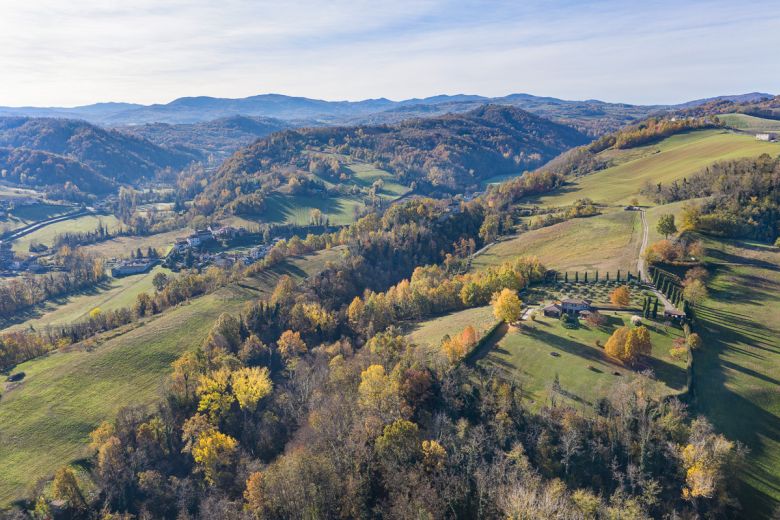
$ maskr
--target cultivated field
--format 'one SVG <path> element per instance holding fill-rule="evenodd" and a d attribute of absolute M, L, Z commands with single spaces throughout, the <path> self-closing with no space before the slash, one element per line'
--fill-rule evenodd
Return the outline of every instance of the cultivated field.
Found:
<path fill-rule="evenodd" d="M 300 279 L 322 270 L 326 262 L 338 258 L 340 249 L 332 249 L 306 257 L 295 258 L 253 278 L 169 310 L 122 334 L 115 331 L 107 334 L 91 352 L 76 347 L 67 352 L 60 352 L 22 364 L 16 370 L 27 374 L 20 385 L 6 389 L 0 401 L 0 484 L 0 507 L 22 496 L 37 479 L 51 474 L 58 467 L 85 455 L 89 432 L 102 420 L 109 419 L 123 406 L 152 404 L 159 396 L 171 364 L 182 352 L 199 345 L 218 316 L 223 312 L 238 312 L 248 300 L 267 296 L 283 273 Z"/>
<path fill-rule="evenodd" d="M 497 265 L 521 255 L 536 255 L 546 267 L 560 271 L 595 270 L 616 272 L 617 269 L 636 271 L 636 262 L 641 242 L 641 222 L 638 212 L 630 212 L 619 210 L 593 217 L 573 219 L 551 226 L 527 232 L 512 238 L 506 239 L 492 246 L 474 259 L 473 264 L 476 269 L 492 265 Z"/>
<path fill-rule="evenodd" d="M 523 386 L 524 393 L 534 408 L 549 403 L 551 398 L 577 406 L 590 407 L 600 398 L 606 396 L 613 385 L 638 373 L 607 357 L 602 347 L 596 346 L 597 339 L 603 346 L 615 328 L 630 324 L 630 314 L 622 313 L 604 312 L 608 322 L 601 328 L 590 328 L 583 321 L 577 329 L 566 329 L 558 319 L 540 316 L 534 321 L 524 321 L 519 329 L 501 326 L 494 338 L 475 355 L 475 362 L 490 371 L 497 371 L 505 377 L 515 380 Z M 671 358 L 668 353 L 674 339 L 683 333 L 680 329 L 645 320 L 645 324 L 650 329 L 653 352 L 643 368 L 653 371 L 655 381 L 652 385 L 660 396 L 683 392 L 686 382 L 685 363 Z M 552 384 L 557 374 L 562 391 L 553 393 Z"/>
<path fill-rule="evenodd" d="M 710 285 L 710 298 L 696 313 L 698 320 L 697 329 L 703 336 L 703 349 L 694 356 L 696 408 L 707 415 L 717 429 L 733 440 L 739 440 L 751 448 L 744 478 L 746 486 L 741 495 L 741 500 L 767 517 L 772 508 L 780 504 L 780 250 L 763 245 L 731 242 L 708 241 L 709 258 L 716 274 Z"/>
<path fill-rule="evenodd" d="M 703 130 L 672 136 L 658 143 L 632 149 L 604 152 L 620 164 L 579 178 L 553 193 L 535 199 L 541 204 L 558 206 L 569 205 L 578 199 L 587 197 L 595 201 L 610 204 L 626 204 L 635 196 L 639 197 L 639 191 L 645 182 L 668 182 L 681 179 L 712 163 L 723 160 L 755 156 L 765 153 L 775 155 L 780 153 L 780 144 L 756 141 L 754 137 L 721 130 Z"/>

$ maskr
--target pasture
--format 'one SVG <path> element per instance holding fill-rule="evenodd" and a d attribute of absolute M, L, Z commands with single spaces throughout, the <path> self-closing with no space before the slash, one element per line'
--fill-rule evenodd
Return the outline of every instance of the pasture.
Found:
<path fill-rule="evenodd" d="M 760 515 L 768 517 L 771 510 L 780 504 L 780 382 L 780 250 L 764 245 L 732 241 L 708 240 L 708 263 L 715 275 L 709 284 L 711 297 L 697 309 L 695 329 L 702 335 L 703 347 L 694 357 L 695 391 L 697 409 L 706 415 L 716 428 L 730 439 L 744 442 L 750 450 L 743 477 L 744 485 L 739 496 L 744 505 L 751 504 Z"/>
<path fill-rule="evenodd" d="M 641 242 L 642 228 L 639 213 L 620 210 L 587 218 L 577 218 L 507 238 L 493 245 L 473 260 L 473 268 L 477 269 L 500 264 L 519 256 L 528 255 L 536 255 L 547 268 L 563 271 L 592 271 L 596 270 L 616 272 L 618 268 L 625 272 L 629 269 L 636 271 L 636 262 Z"/>
<path fill-rule="evenodd" d="M 294 258 L 254 277 L 178 306 L 125 331 L 112 331 L 99 338 L 93 350 L 75 347 L 24 363 L 15 369 L 27 373 L 24 380 L 15 387 L 6 389 L 0 401 L 0 488 L 0 507 L 20 497 L 40 478 L 51 475 L 59 466 L 85 456 L 89 432 L 103 420 L 112 418 L 121 407 L 133 405 L 151 405 L 159 398 L 172 362 L 183 352 L 198 346 L 218 316 L 223 312 L 238 313 L 247 301 L 269 295 L 281 274 L 288 274 L 298 280 L 322 270 L 326 262 L 337 259 L 341 250 L 334 248 L 310 256 Z"/>
<path fill-rule="evenodd" d="M 635 196 L 645 203 L 639 192 L 644 183 L 671 182 L 692 174 L 704 167 L 717 161 L 757 156 L 765 152 L 776 156 L 780 151 L 780 144 L 757 141 L 754 137 L 723 130 L 703 130 L 671 136 L 657 143 L 626 150 L 609 150 L 603 153 L 618 164 L 578 178 L 552 193 L 532 199 L 541 204 L 556 206 L 572 205 L 577 199 L 588 198 L 600 203 L 626 205 Z"/>
<path fill-rule="evenodd" d="M 473 362 L 490 373 L 497 373 L 520 384 L 533 409 L 538 408 L 553 399 L 583 408 L 590 408 L 602 397 L 606 396 L 615 383 L 633 376 L 638 373 L 604 354 L 603 346 L 613 331 L 620 326 L 630 325 L 630 313 L 603 312 L 608 321 L 600 328 L 591 328 L 582 321 L 577 329 L 568 329 L 557 319 L 540 316 L 534 321 L 523 321 L 519 328 L 502 325 L 491 340 L 474 355 Z M 674 339 L 682 335 L 682 330 L 651 321 L 643 320 L 651 333 L 652 355 L 642 362 L 641 370 L 650 370 L 653 374 L 652 388 L 661 396 L 679 393 L 685 389 L 686 380 L 685 363 L 671 358 L 668 353 Z M 561 389 L 557 391 L 552 386 L 557 374 Z"/>

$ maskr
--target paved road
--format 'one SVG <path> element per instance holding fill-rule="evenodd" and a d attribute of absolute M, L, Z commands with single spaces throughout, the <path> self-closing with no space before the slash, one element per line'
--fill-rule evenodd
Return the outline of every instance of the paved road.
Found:
<path fill-rule="evenodd" d="M 92 214 L 94 214 L 88 210 L 80 210 L 66 214 L 36 222 L 27 226 L 12 231 L 6 234 L 0 241 L 6 240 L 10 242 L 51 224 Z"/>
<path fill-rule="evenodd" d="M 649 237 L 649 228 L 645 212 L 642 208 L 640 210 L 641 219 L 643 227 L 643 237 L 638 260 L 637 263 L 637 267 L 641 281 L 649 286 L 661 302 L 663 303 L 665 310 L 677 310 L 675 306 L 669 301 L 665 295 L 658 290 L 651 284 L 651 279 L 647 267 L 647 263 L 644 258 L 645 251 L 648 245 Z"/>

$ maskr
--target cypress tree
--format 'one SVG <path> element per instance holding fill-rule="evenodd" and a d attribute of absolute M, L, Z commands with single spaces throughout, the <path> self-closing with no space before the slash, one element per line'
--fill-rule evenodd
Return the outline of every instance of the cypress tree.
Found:
<path fill-rule="evenodd" d="M 564 279 L 565 282 L 568 283 L 568 272 L 565 272 Z"/>
<path fill-rule="evenodd" d="M 588 273 L 589 272 L 585 271 L 584 276 L 584 282 L 587 283 L 588 283 Z"/>
<path fill-rule="evenodd" d="M 654 307 L 652 313 L 653 320 L 657 318 L 659 303 L 658 297 L 657 299 L 656 297 Z"/>
<path fill-rule="evenodd" d="M 621 274 L 619 268 L 617 271 L 617 276 L 616 274 L 617 280 L 619 283 L 621 279 Z"/>
<path fill-rule="evenodd" d="M 578 271 L 575 271 L 575 282 L 579 282 Z"/>
<path fill-rule="evenodd" d="M 610 276 L 608 271 L 607 270 L 606 277 L 606 281 L 609 282 L 610 280 Z"/>
<path fill-rule="evenodd" d="M 595 281 L 596 282 L 600 281 L 599 280 L 599 273 L 597 269 L 595 272 L 595 277 L 594 275 Z"/>

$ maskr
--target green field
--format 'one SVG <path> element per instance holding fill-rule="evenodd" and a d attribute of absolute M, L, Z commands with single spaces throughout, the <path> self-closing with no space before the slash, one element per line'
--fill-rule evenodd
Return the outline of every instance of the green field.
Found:
<path fill-rule="evenodd" d="M 521 255 L 536 255 L 546 267 L 560 271 L 589 270 L 610 271 L 614 273 L 617 269 L 636 271 L 636 262 L 641 242 L 641 222 L 638 213 L 619 210 L 593 217 L 573 219 L 551 226 L 527 232 L 497 243 L 475 258 L 472 265 L 477 269 L 500 264 Z"/>
<path fill-rule="evenodd" d="M 111 418 L 123 406 L 153 403 L 159 396 L 172 361 L 185 350 L 197 347 L 221 312 L 238 312 L 248 300 L 267 296 L 283 273 L 300 279 L 322 270 L 326 262 L 337 259 L 340 254 L 339 248 L 304 257 L 295 258 L 253 278 L 181 305 L 145 321 L 142 325 L 120 335 L 109 333 L 95 349 L 89 352 L 79 348 L 53 354 L 19 365 L 16 370 L 27 374 L 22 383 L 5 391 L 0 403 L 0 507 L 24 495 L 39 478 L 48 476 L 58 467 L 85 455 L 88 434 L 100 421 Z"/>
<path fill-rule="evenodd" d="M 390 173 L 365 163 L 354 163 L 346 167 L 353 172 L 353 179 L 359 186 L 369 188 L 377 179 L 382 179 L 384 183 L 382 190 L 378 194 L 384 198 L 392 200 L 401 196 L 408 192 L 409 188 L 400 184 L 395 181 Z"/>
<path fill-rule="evenodd" d="M 605 153 L 617 162 L 626 161 L 617 165 L 579 178 L 553 193 L 536 199 L 540 204 L 558 206 L 570 205 L 578 199 L 587 197 L 595 201 L 611 204 L 626 204 L 635 196 L 639 197 L 639 192 L 644 183 L 671 182 L 692 174 L 704 167 L 717 161 L 755 156 L 765 153 L 775 155 L 780 154 L 780 144 L 757 141 L 754 137 L 721 130 L 703 130 L 672 136 L 658 143 L 627 150 L 609 150 Z"/>
<path fill-rule="evenodd" d="M 78 218 L 57 222 L 39 229 L 14 241 L 13 247 L 14 251 L 23 254 L 29 252 L 29 247 L 31 243 L 41 243 L 48 246 L 52 246 L 56 236 L 67 232 L 88 232 L 96 230 L 99 224 L 107 227 L 112 232 L 120 229 L 120 222 L 114 215 L 87 215 Z"/>
<path fill-rule="evenodd" d="M 337 197 L 300 195 L 295 196 L 276 193 L 269 196 L 266 200 L 266 209 L 261 220 L 265 222 L 284 223 L 289 223 L 301 225 L 306 225 L 310 223 L 310 211 L 316 208 L 322 212 L 324 218 L 329 218 L 331 224 L 348 224 L 355 220 L 355 210 L 362 208 L 363 204 L 362 200 L 356 197 Z"/>
<path fill-rule="evenodd" d="M 780 121 L 743 114 L 733 113 L 735 114 L 727 114 L 718 116 L 720 120 L 724 122 L 729 127 L 747 132 L 755 133 L 768 132 L 775 132 L 780 131 Z"/>
<path fill-rule="evenodd" d="M 129 257 L 131 251 L 134 251 L 140 247 L 145 254 L 148 247 L 152 247 L 162 254 L 166 254 L 169 249 L 174 243 L 177 237 L 185 237 L 193 231 L 188 228 L 146 236 L 134 236 L 120 237 L 96 244 L 85 246 L 81 249 L 86 252 L 109 258 L 118 258 Z"/>
<path fill-rule="evenodd" d="M 416 344 L 437 347 L 441 344 L 442 338 L 446 335 L 454 336 L 470 325 L 474 326 L 480 336 L 491 327 L 496 321 L 493 315 L 492 306 L 483 306 L 464 310 L 408 325 L 405 331 L 410 339 Z"/>
<path fill-rule="evenodd" d="M 93 308 L 99 308 L 104 311 L 113 310 L 123 307 L 131 307 L 135 302 L 138 294 L 145 292 L 152 294 L 155 290 L 152 281 L 155 274 L 162 272 L 171 275 L 170 270 L 158 265 L 147 273 L 118 278 L 111 278 L 104 284 L 92 290 L 86 291 L 63 298 L 49 301 L 43 306 L 30 311 L 21 316 L 25 320 L 5 323 L 0 319 L 0 327 L 2 331 L 22 329 L 32 327 L 40 329 L 48 325 L 57 325 L 85 319 Z"/>
<path fill-rule="evenodd" d="M 717 429 L 733 440 L 740 440 L 751 449 L 744 477 L 746 485 L 741 494 L 741 502 L 758 516 L 769 517 L 769 512 L 780 503 L 780 250 L 763 245 L 707 240 L 710 261 L 716 275 L 710 284 L 710 298 L 696 313 L 699 322 L 696 327 L 703 337 L 703 349 L 695 355 L 694 372 L 697 409 L 708 417 Z"/>
<path fill-rule="evenodd" d="M 495 370 L 522 385 L 525 394 L 535 409 L 549 402 L 552 395 L 551 385 L 557 373 L 563 393 L 554 393 L 558 402 L 564 401 L 576 406 L 589 407 L 606 395 L 614 383 L 638 373 L 608 358 L 601 347 L 594 345 L 598 339 L 602 346 L 617 327 L 630 324 L 630 313 L 603 312 L 608 321 L 601 329 L 590 329 L 583 321 L 578 329 L 567 329 L 556 319 L 539 316 L 535 322 L 525 321 L 519 329 L 502 325 L 492 339 L 475 356 L 476 363 L 489 370 Z M 659 396 L 679 393 L 685 389 L 686 380 L 685 363 L 671 358 L 668 353 L 674 339 L 682 334 L 681 330 L 645 320 L 645 325 L 650 329 L 653 348 L 652 356 L 646 360 L 643 369 L 652 370 L 655 379 L 653 386 Z M 552 351 L 560 355 L 554 357 Z"/>

